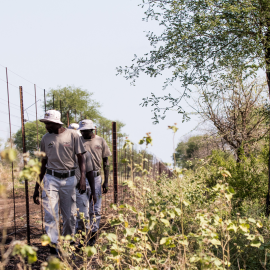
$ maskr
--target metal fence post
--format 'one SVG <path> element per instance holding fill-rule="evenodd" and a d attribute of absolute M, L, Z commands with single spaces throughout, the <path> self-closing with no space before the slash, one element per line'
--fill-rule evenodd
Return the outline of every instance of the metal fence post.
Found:
<path fill-rule="evenodd" d="M 24 118 L 23 98 L 23 90 L 21 85 L 19 88 L 20 94 L 20 98 L 21 116 L 21 122 L 22 128 L 21 126 L 22 132 L 22 139 L 23 149 L 23 153 L 26 153 L 25 136 Z M 27 225 L 27 241 L 30 246 L 30 229 L 29 212 L 29 202 L 28 185 L 28 181 L 29 180 L 25 179 L 25 189 L 26 203 L 26 207 Z M 26 165 L 26 161 L 24 161 L 24 166 Z"/>
<path fill-rule="evenodd" d="M 161 163 L 159 161 L 158 164 L 159 176 L 161 175 Z"/>
<path fill-rule="evenodd" d="M 62 122 L 62 101 L 60 99 L 60 108 L 61 120 Z"/>
<path fill-rule="evenodd" d="M 69 111 L 67 111 L 67 126 L 68 128 L 70 124 L 69 117 Z"/>
<path fill-rule="evenodd" d="M 11 164 L 12 174 L 13 192 L 13 204 L 14 214 L 13 216 L 14 220 L 14 224 L 15 238 L 16 240 L 16 215 L 15 198 L 15 187 L 14 178 L 13 161 Z M 9 118 L 9 122 L 10 140 L 10 148 L 12 148 L 12 140 L 11 129 L 11 125 L 10 108 L 9 93 L 8 76 L 7 67 L 6 69 L 6 74 L 7 90 L 8 104 Z"/>
<path fill-rule="evenodd" d="M 36 84 L 34 84 L 35 96 L 35 103 L 36 117 L 36 121 L 37 135 L 37 150 L 39 150 L 39 140 L 38 127 L 37 112 L 37 107 L 36 92 Z"/>
<path fill-rule="evenodd" d="M 112 141 L 113 159 L 113 173 L 114 191 L 114 203 L 118 203 L 118 187 L 117 170 L 117 135 L 116 126 L 116 122 L 112 122 Z"/>
<path fill-rule="evenodd" d="M 45 113 L 46 111 L 46 93 L 44 88 L 44 103 Z"/>

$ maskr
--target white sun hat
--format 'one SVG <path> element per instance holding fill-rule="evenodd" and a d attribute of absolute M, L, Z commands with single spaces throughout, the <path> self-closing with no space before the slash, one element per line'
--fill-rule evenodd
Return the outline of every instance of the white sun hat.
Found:
<path fill-rule="evenodd" d="M 74 123 L 73 123 L 69 125 L 68 129 L 71 129 L 76 130 L 80 137 L 81 136 L 82 136 L 79 130 L 78 131 L 79 125 L 80 124 Z"/>
<path fill-rule="evenodd" d="M 59 111 L 53 110 L 49 110 L 45 112 L 44 118 L 39 120 L 41 122 L 51 122 L 60 124 L 64 125 L 63 124 L 60 120 L 61 119 L 61 115 Z"/>
<path fill-rule="evenodd" d="M 79 126 L 79 124 L 75 123 L 73 123 L 69 125 L 68 129 L 71 129 L 78 130 Z"/>
<path fill-rule="evenodd" d="M 96 127 L 94 125 L 92 120 L 86 119 L 79 122 L 79 129 L 77 130 L 89 130 L 96 129 Z"/>

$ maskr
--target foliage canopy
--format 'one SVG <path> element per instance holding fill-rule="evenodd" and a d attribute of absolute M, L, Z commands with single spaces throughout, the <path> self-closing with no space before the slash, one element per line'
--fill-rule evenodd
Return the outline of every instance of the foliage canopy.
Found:
<path fill-rule="evenodd" d="M 261 68 L 265 69 L 269 82 L 270 76 L 270 1 L 266 0 L 202 0 L 198 1 L 192 0 L 181 0 L 177 1 L 171 0 L 143 0 L 143 5 L 148 7 L 145 13 L 145 20 L 153 19 L 158 21 L 163 30 L 161 34 L 148 33 L 147 37 L 154 49 L 142 57 L 135 56 L 134 63 L 129 67 L 118 67 L 118 73 L 124 74 L 125 78 L 135 80 L 142 72 L 154 78 L 167 70 L 171 71 L 171 76 L 166 79 L 164 87 L 178 80 L 182 82 L 184 90 L 179 97 L 174 97 L 170 94 L 157 98 L 153 92 L 151 98 L 145 98 L 142 105 L 147 106 L 150 102 L 154 107 L 154 117 L 156 124 L 159 118 L 166 117 L 158 114 L 162 111 L 165 112 L 174 106 L 180 114 L 185 112 L 179 102 L 191 91 L 190 85 L 199 85 L 207 83 L 215 73 L 217 79 L 225 77 L 228 68 L 245 70 L 249 75 Z M 164 108 L 160 107 L 160 100 L 169 101 L 170 105 Z"/>

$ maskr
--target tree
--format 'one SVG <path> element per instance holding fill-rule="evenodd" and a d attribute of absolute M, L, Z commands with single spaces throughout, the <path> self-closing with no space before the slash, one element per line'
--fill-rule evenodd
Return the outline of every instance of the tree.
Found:
<path fill-rule="evenodd" d="M 201 95 L 195 107 L 197 108 L 198 112 L 205 121 L 210 121 L 216 129 L 219 136 L 223 138 L 230 146 L 234 151 L 238 162 L 240 161 L 241 151 L 242 147 L 246 156 L 252 150 L 254 150 L 254 146 L 269 133 L 269 118 L 268 105 L 266 101 L 267 94 L 266 83 L 257 79 L 250 81 L 241 79 L 241 75 L 237 77 L 232 77 L 227 83 L 221 82 L 217 85 L 219 95 L 214 95 L 209 92 L 207 86 L 201 89 Z"/>
<path fill-rule="evenodd" d="M 47 109 L 54 109 L 58 110 L 62 112 L 62 122 L 67 126 L 68 123 L 67 118 L 67 113 L 69 113 L 69 123 L 80 121 L 82 119 L 89 118 L 94 121 L 102 117 L 100 111 L 99 113 L 100 104 L 96 101 L 92 99 L 93 93 L 91 93 L 78 87 L 70 86 L 61 88 L 60 86 L 58 89 L 51 89 L 47 94 L 47 98 L 46 105 Z M 60 100 L 61 102 L 61 109 L 60 106 Z"/>
<path fill-rule="evenodd" d="M 215 73 L 218 79 L 226 76 L 227 67 L 245 70 L 247 74 L 253 74 L 260 69 L 264 70 L 267 80 L 269 97 L 270 95 L 270 0 L 202 0 L 198 1 L 192 0 L 143 0 L 143 5 L 147 4 L 146 19 L 156 19 L 164 30 L 159 36 L 149 32 L 147 36 L 154 49 L 142 57 L 135 56 L 134 63 L 129 67 L 118 67 L 118 73 L 123 73 L 127 79 L 136 79 L 142 72 L 154 78 L 166 70 L 171 70 L 172 74 L 165 82 L 165 87 L 177 80 L 181 81 L 184 89 L 179 97 L 174 97 L 170 94 L 157 98 L 153 92 L 151 98 L 144 98 L 141 106 L 147 106 L 150 102 L 154 107 L 154 119 L 157 124 L 159 118 L 163 119 L 166 115 L 159 115 L 162 110 L 164 114 L 171 108 L 175 108 L 186 117 L 180 102 L 191 90 L 190 85 L 197 85 L 207 84 Z M 270 195 L 270 157 L 269 160 L 269 178 L 267 202 L 267 215 L 269 215 Z M 161 100 L 169 101 L 169 105 L 163 108 L 159 105 Z"/>
<path fill-rule="evenodd" d="M 173 107 L 177 109 L 178 113 L 185 113 L 180 103 L 182 98 L 188 95 L 191 90 L 190 85 L 200 85 L 209 82 L 214 74 L 218 75 L 218 79 L 224 77 L 228 67 L 239 68 L 245 70 L 251 74 L 261 68 L 265 70 L 268 81 L 268 87 L 270 92 L 270 0 L 215 0 L 211 1 L 205 0 L 198 1 L 192 0 L 147 0 L 143 0 L 143 6 L 148 5 L 145 20 L 153 19 L 158 21 L 163 31 L 159 36 L 149 32 L 147 37 L 154 49 L 141 58 L 135 55 L 134 62 L 130 67 L 118 67 L 118 74 L 124 74 L 126 79 L 137 79 L 142 72 L 154 78 L 166 70 L 171 70 L 171 77 L 166 79 L 164 87 L 178 80 L 182 82 L 184 89 L 179 97 L 174 97 L 170 94 L 157 98 L 153 92 L 151 98 L 144 98 L 143 107 L 151 103 L 154 107 L 154 118 L 156 124 L 159 118 L 166 117 L 158 114 L 162 111 L 165 112 Z M 160 100 L 167 100 L 171 104 L 164 108 L 160 107 Z"/>
<path fill-rule="evenodd" d="M 39 139 L 37 144 L 37 132 L 36 121 L 31 121 L 33 122 L 29 122 L 25 123 L 25 137 L 26 151 L 29 151 L 31 155 L 33 152 L 38 150 L 42 137 L 47 133 L 44 123 L 38 122 Z M 20 128 L 14 135 L 14 143 L 17 149 L 21 152 L 23 151 L 22 140 L 22 131 Z"/>
<path fill-rule="evenodd" d="M 218 137 L 212 136 L 207 135 L 209 134 L 205 134 L 203 135 L 198 135 L 190 137 L 188 140 L 179 142 L 175 151 L 176 162 L 179 167 L 185 168 L 190 167 L 187 163 L 187 161 L 192 161 L 192 166 L 193 168 L 196 164 L 198 159 L 203 159 L 210 155 L 213 149 L 214 150 L 223 150 L 226 148 L 224 144 L 224 141 L 222 140 Z"/>
<path fill-rule="evenodd" d="M 111 146 L 111 137 L 112 121 L 102 116 L 99 110 L 100 104 L 96 101 L 91 98 L 93 94 L 79 88 L 71 86 L 67 86 L 67 87 L 55 89 L 50 90 L 47 95 L 46 110 L 53 109 L 53 108 L 57 110 L 62 111 L 62 121 L 66 127 L 68 123 L 67 112 L 69 112 L 69 123 L 78 122 L 82 119 L 87 118 L 93 120 L 97 128 L 98 135 L 104 137 L 106 141 L 108 141 L 109 146 Z M 32 122 L 27 122 L 25 125 L 26 149 L 28 151 L 32 154 L 37 148 L 37 136 L 36 121 Z M 14 138 L 14 142 L 18 150 L 22 152 L 22 138 L 21 129 L 15 133 Z M 40 143 L 42 136 L 47 132 L 44 124 L 38 121 L 39 137 L 39 143 Z M 125 124 L 117 120 L 117 127 L 118 137 L 123 137 L 127 135 L 120 133 Z M 60 99 L 61 101 L 61 109 L 60 106 Z"/>

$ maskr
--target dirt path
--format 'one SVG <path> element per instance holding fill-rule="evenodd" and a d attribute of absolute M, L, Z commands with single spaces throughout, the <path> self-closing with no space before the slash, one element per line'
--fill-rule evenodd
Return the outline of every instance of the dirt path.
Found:
<path fill-rule="evenodd" d="M 30 227 L 31 233 L 30 237 L 32 245 L 38 248 L 38 261 L 33 265 L 32 269 L 39 269 L 42 262 L 46 260 L 49 255 L 49 247 L 43 247 L 40 242 L 40 237 L 45 233 L 42 229 L 42 223 L 41 206 L 35 205 L 32 199 L 32 189 L 30 189 L 29 194 L 31 195 L 29 199 L 30 221 Z M 4 200 L 0 200 L 0 236 L 2 239 L 2 230 L 5 226 L 7 229 L 6 248 L 8 248 L 11 241 L 15 238 L 13 202 L 11 190 L 8 195 L 8 198 Z M 26 209 L 24 189 L 20 189 L 16 194 L 15 200 L 16 204 L 15 218 L 16 224 L 16 239 L 19 240 L 26 241 L 27 236 L 26 225 L 27 222 L 26 217 Z M 102 215 L 103 217 L 101 223 L 104 224 L 106 215 L 112 212 L 110 205 L 114 200 L 113 186 L 110 186 L 108 194 L 103 194 L 102 199 Z M 18 269 L 16 265 L 19 261 L 12 257 L 6 269 Z M 119 194 L 119 202 L 123 201 L 124 192 L 124 188 L 120 186 L 118 190 Z M 109 228 L 105 228 L 106 230 Z"/>

